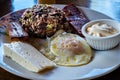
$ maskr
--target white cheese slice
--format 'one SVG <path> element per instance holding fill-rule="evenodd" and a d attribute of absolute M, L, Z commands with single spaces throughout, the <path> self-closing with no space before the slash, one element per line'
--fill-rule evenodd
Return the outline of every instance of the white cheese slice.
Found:
<path fill-rule="evenodd" d="M 16 62 L 25 68 L 29 70 L 34 72 L 38 72 L 46 68 L 49 68 L 54 67 L 54 63 L 47 58 L 36 49 L 32 46 L 30 44 L 18 41 L 19 42 L 5 43 L 4 42 L 3 49 L 4 55 L 9 57 Z"/>

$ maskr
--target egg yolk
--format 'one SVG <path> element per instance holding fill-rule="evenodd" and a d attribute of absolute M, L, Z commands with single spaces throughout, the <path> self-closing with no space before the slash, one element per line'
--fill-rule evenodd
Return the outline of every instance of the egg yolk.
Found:
<path fill-rule="evenodd" d="M 61 49 L 60 53 L 62 50 L 63 55 L 64 53 L 69 55 L 71 55 L 69 56 L 74 55 L 75 55 L 80 53 L 84 51 L 83 50 L 82 43 L 80 41 L 73 38 L 64 38 L 61 42 L 59 46 L 57 46 L 57 49 Z"/>

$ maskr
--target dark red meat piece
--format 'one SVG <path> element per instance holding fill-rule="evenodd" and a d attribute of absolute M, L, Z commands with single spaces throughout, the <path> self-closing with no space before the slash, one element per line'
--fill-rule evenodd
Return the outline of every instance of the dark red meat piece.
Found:
<path fill-rule="evenodd" d="M 66 6 L 62 9 L 64 11 L 66 15 L 65 15 L 67 19 L 75 29 L 79 35 L 83 37 L 82 32 L 81 34 L 81 29 L 84 24 L 88 22 L 89 22 L 89 20 L 82 10 L 77 8 L 75 5 L 71 4 L 70 4 Z"/>

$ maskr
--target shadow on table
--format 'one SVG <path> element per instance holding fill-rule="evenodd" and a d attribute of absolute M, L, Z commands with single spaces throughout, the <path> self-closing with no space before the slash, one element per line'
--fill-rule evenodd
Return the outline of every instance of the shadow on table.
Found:
<path fill-rule="evenodd" d="M 0 17 L 3 16 L 8 13 L 12 11 L 13 10 L 12 3 L 13 0 L 0 0 Z"/>

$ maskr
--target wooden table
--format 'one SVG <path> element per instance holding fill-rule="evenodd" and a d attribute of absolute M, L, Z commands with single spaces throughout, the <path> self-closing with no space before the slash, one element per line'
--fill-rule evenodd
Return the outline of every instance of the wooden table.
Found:
<path fill-rule="evenodd" d="M 64 4 L 73 3 L 77 5 L 87 7 L 94 10 L 98 11 L 109 16 L 114 19 L 118 21 L 120 21 L 120 2 L 117 0 L 57 0 L 56 3 L 59 4 Z M 10 12 L 11 12 L 21 9 L 32 6 L 33 5 L 37 3 L 37 1 L 35 0 L 0 0 L 0 17 Z M 28 80 L 23 78 L 22 78 L 12 74 L 1 68 L 0 69 L 0 80 Z M 104 76 L 94 79 L 92 80 L 120 80 L 120 68 L 119 68 L 114 71 Z"/>

